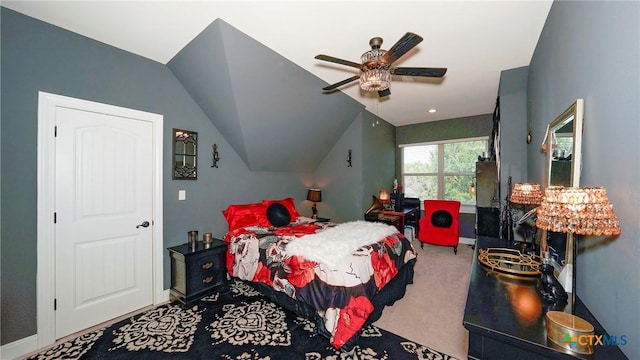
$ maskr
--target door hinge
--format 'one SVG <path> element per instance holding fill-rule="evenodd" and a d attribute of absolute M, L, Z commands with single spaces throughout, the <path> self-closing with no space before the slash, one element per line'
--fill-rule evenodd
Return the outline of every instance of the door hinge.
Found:
<path fill-rule="evenodd" d="M 57 299 L 54 299 L 54 311 L 58 310 L 57 309 Z"/>
<path fill-rule="evenodd" d="M 53 221 L 55 225 L 57 222 L 57 214 L 55 211 L 53 215 Z"/>

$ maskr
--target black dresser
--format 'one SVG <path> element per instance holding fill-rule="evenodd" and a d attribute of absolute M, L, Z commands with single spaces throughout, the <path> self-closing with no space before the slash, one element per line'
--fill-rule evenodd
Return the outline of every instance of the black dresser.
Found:
<path fill-rule="evenodd" d="M 469 342 L 468 359 L 516 359 L 520 360 L 559 359 L 605 359 L 609 360 L 627 359 L 618 346 L 595 346 L 595 352 L 591 356 L 564 352 L 547 339 L 546 324 L 546 309 L 541 300 L 538 277 L 526 279 L 520 278 L 508 278 L 496 275 L 479 263 L 477 259 L 478 250 L 490 247 L 506 247 L 505 240 L 486 237 L 477 237 L 464 316 L 463 325 L 469 332 Z M 606 335 L 605 331 L 581 301 L 576 299 L 576 315 L 586 320 L 594 326 L 596 335 Z"/>

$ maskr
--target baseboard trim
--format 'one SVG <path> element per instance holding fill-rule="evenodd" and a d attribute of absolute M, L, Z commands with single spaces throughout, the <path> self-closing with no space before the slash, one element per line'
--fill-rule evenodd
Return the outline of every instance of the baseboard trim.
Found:
<path fill-rule="evenodd" d="M 0 346 L 0 359 L 15 359 L 22 356 L 34 351 L 38 349 L 37 335 L 33 335 L 28 337 L 14 341 L 14 342 L 4 345 Z"/>
<path fill-rule="evenodd" d="M 460 237 L 459 240 L 460 243 L 470 245 L 475 245 L 475 243 L 476 239 L 472 238 Z"/>

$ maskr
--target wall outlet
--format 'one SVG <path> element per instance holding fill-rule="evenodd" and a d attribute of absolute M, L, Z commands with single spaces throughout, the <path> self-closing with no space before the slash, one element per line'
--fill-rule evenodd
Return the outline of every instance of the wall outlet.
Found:
<path fill-rule="evenodd" d="M 186 200 L 186 190 L 179 190 L 178 195 L 178 200 Z"/>

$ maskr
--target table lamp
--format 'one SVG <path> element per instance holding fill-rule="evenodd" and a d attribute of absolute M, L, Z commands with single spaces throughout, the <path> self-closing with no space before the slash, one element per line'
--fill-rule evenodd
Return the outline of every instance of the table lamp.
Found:
<path fill-rule="evenodd" d="M 527 209 L 527 205 L 533 205 L 538 206 L 542 201 L 542 192 L 539 184 L 531 183 L 516 183 L 510 195 L 509 200 L 513 203 L 520 204 L 524 205 L 524 214 L 520 221 L 526 221 L 528 217 Z M 535 227 L 533 227 L 534 230 L 532 234 L 531 245 L 530 243 L 531 248 L 535 248 Z M 527 240 L 525 234 L 525 243 Z"/>
<path fill-rule="evenodd" d="M 573 336 L 575 331 L 580 332 L 593 333 L 593 326 L 583 319 L 575 316 L 576 282 L 576 268 L 577 248 L 574 242 L 574 235 L 586 235 L 607 236 L 620 234 L 619 220 L 614 214 L 612 206 L 606 195 L 606 190 L 602 187 L 565 188 L 561 186 L 551 186 L 545 190 L 545 194 L 537 212 L 536 227 L 550 231 L 567 233 L 567 247 L 568 252 L 565 268 L 570 274 L 572 314 L 568 314 L 557 311 L 547 311 L 547 336 L 556 344 L 571 351 L 586 354 L 592 354 L 594 349 L 592 344 L 570 347 L 570 343 L 556 337 Z M 556 329 L 563 329 L 564 333 Z"/>
<path fill-rule="evenodd" d="M 383 205 L 385 209 L 385 210 L 389 208 L 390 200 L 390 196 L 389 192 L 385 189 L 381 189 L 379 193 L 379 199 Z"/>
<path fill-rule="evenodd" d="M 313 202 L 312 211 L 312 218 L 314 219 L 318 219 L 316 203 L 322 201 L 322 193 L 320 189 L 308 189 L 307 197 L 306 199 Z"/>

